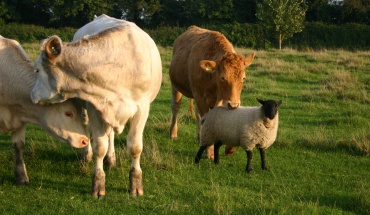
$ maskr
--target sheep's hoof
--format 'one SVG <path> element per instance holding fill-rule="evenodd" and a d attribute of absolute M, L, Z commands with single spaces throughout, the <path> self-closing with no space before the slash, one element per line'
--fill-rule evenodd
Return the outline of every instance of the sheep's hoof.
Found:
<path fill-rule="evenodd" d="M 254 169 L 252 168 L 247 168 L 246 171 L 248 173 L 249 173 Z"/>
<path fill-rule="evenodd" d="M 262 170 L 268 170 L 268 168 L 267 167 L 263 167 Z"/>

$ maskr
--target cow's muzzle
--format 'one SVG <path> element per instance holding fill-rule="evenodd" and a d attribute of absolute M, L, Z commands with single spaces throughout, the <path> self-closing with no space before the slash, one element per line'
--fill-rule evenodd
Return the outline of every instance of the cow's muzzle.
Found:
<path fill-rule="evenodd" d="M 240 103 L 238 102 L 228 102 L 228 108 L 230 109 L 234 109 L 239 107 Z"/>

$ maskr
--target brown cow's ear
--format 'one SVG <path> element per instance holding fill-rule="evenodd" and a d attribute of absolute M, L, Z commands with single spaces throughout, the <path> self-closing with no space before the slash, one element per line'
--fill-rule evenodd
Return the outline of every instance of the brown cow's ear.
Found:
<path fill-rule="evenodd" d="M 200 67 L 205 71 L 210 73 L 214 72 L 214 71 L 216 67 L 216 62 L 214 61 L 206 60 L 202 60 L 200 63 Z"/>
<path fill-rule="evenodd" d="M 247 67 L 251 64 L 255 56 L 255 52 L 252 53 L 252 54 L 245 58 L 244 59 L 244 66 Z"/>
<path fill-rule="evenodd" d="M 60 55 L 62 51 L 62 40 L 57 36 L 52 36 L 44 42 L 44 48 L 47 56 L 50 61 L 54 61 Z"/>

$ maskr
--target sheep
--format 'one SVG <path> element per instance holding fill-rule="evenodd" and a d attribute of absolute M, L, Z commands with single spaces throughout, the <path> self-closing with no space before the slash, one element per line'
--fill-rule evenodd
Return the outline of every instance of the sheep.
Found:
<path fill-rule="evenodd" d="M 247 161 L 246 170 L 248 173 L 252 171 L 251 162 L 253 154 L 252 151 L 256 146 L 259 148 L 261 160 L 261 165 L 263 170 L 267 170 L 265 159 L 265 149 L 272 145 L 276 139 L 278 127 L 278 108 L 282 103 L 282 101 L 268 100 L 265 101 L 258 99 L 256 100 L 263 106 L 249 107 L 240 107 L 236 109 L 230 109 L 222 107 L 216 107 L 202 117 L 201 122 L 202 126 L 200 140 L 200 147 L 195 158 L 195 163 L 199 163 L 203 152 L 209 146 L 214 144 L 214 163 L 219 164 L 219 149 L 223 144 L 229 146 L 240 146 L 247 152 Z"/>

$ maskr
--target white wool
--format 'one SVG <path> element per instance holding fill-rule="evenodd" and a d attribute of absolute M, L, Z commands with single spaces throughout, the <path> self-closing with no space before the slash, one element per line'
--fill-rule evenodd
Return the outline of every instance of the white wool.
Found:
<path fill-rule="evenodd" d="M 220 141 L 222 144 L 232 146 L 239 146 L 246 150 L 251 151 L 257 146 L 260 148 L 265 149 L 272 145 L 276 139 L 278 127 L 278 112 L 275 117 L 275 118 L 271 120 L 263 115 L 262 106 L 257 107 L 240 107 L 236 109 L 230 109 L 222 107 L 217 107 L 213 109 L 202 118 L 202 122 L 204 121 L 201 132 L 200 145 L 205 146 L 213 145 L 216 142 Z"/>

